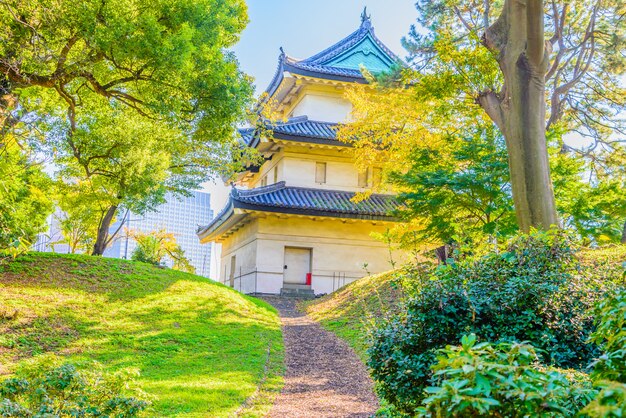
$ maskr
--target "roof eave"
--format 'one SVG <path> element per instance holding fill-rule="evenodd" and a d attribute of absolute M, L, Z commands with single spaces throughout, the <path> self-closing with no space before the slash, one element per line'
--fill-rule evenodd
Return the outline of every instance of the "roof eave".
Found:
<path fill-rule="evenodd" d="M 231 195 L 227 204 L 217 217 L 212 220 L 210 224 L 196 232 L 201 243 L 215 241 L 223 234 L 231 228 L 243 218 L 246 214 L 235 214 L 234 202 Z"/>
<path fill-rule="evenodd" d="M 346 219 L 354 219 L 370 221 L 401 222 L 401 219 L 388 215 L 382 215 L 362 214 L 323 210 L 294 208 L 285 206 L 261 205 L 248 203 L 235 200 L 234 203 L 235 208 L 262 212 L 266 212 L 288 214 L 309 216 L 316 217 L 328 217 Z"/>
<path fill-rule="evenodd" d="M 307 70 L 285 63 L 285 69 L 294 74 L 328 80 L 344 82 L 353 83 L 366 84 L 368 83 L 367 79 L 363 76 L 358 77 L 321 72 L 311 70 Z"/>
<path fill-rule="evenodd" d="M 311 137 L 307 136 L 292 135 L 274 132 L 272 136 L 276 139 L 296 142 L 300 142 L 341 147 L 352 147 L 352 144 L 342 142 L 336 139 L 330 138 Z"/>

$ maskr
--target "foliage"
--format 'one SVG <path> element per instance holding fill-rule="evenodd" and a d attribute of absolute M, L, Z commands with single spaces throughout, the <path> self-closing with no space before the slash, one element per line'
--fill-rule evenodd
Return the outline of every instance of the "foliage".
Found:
<path fill-rule="evenodd" d="M 518 236 L 509 243 L 506 251 L 463 260 L 439 267 L 431 274 L 415 277 L 419 283 L 417 295 L 407 301 L 405 311 L 374 332 L 374 342 L 368 353 L 370 358 L 368 363 L 378 384 L 378 393 L 402 412 L 414 411 L 421 399 L 431 377 L 430 366 L 435 362 L 436 350 L 457 341 L 466 333 L 474 333 L 483 341 L 500 342 L 509 341 L 527 341 L 536 346 L 543 362 L 559 367 L 581 369 L 600 353 L 595 345 L 586 342 L 594 328 L 592 315 L 587 311 L 622 277 L 595 278 L 592 270 L 580 269 L 575 262 L 572 242 L 565 233 L 552 231 Z"/>
<path fill-rule="evenodd" d="M 417 416 L 430 417 L 466 417 L 477 416 L 500 417 L 526 417 L 530 416 L 555 417 L 572 417 L 597 394 L 592 388 L 591 381 L 583 372 L 566 372 L 541 366 L 533 346 L 522 343 L 502 343 L 495 345 L 488 343 L 476 344 L 476 335 L 472 334 L 461 338 L 461 346 L 449 346 L 438 351 L 437 362 L 433 367 L 432 386 L 425 388 L 426 396 L 418 410 Z"/>
<path fill-rule="evenodd" d="M 626 220 L 626 148 L 615 144 L 610 152 L 606 151 L 599 153 L 591 158 L 573 153 L 562 152 L 562 145 L 553 147 L 551 151 L 551 171 L 554 184 L 557 205 L 560 216 L 566 226 L 576 230 L 585 243 L 603 244 L 620 242 Z M 563 142 L 556 141 L 557 145 Z"/>
<path fill-rule="evenodd" d="M 611 294 L 600 302 L 596 308 L 595 312 L 596 316 L 597 328 L 591 336 L 591 341 L 598 345 L 604 353 L 594 362 L 592 376 L 597 380 L 611 380 L 622 383 L 626 383 L 626 289 L 620 289 L 615 294 Z M 626 269 L 624 275 L 626 281 Z"/>
<path fill-rule="evenodd" d="M 132 260 L 158 265 L 167 257 L 173 262 L 173 269 L 194 273 L 194 268 L 184 254 L 183 250 L 177 243 L 174 234 L 168 233 L 163 229 L 148 233 L 144 233 L 137 231 L 130 231 L 129 234 L 136 242 L 137 246 L 132 255 Z"/>
<path fill-rule="evenodd" d="M 621 18 L 624 5 L 623 1 L 606 2 L 599 0 L 576 4 L 561 0 L 553 2 L 545 2 L 545 36 L 550 47 L 548 53 L 549 64 L 546 76 L 546 86 L 549 130 L 562 121 L 568 131 L 574 130 L 580 134 L 588 136 L 609 147 L 616 144 L 612 130 L 623 128 L 623 120 L 617 115 L 624 106 L 624 88 L 620 81 L 625 62 L 622 52 L 625 44 L 626 26 Z M 494 95 L 501 99 L 503 80 L 497 68 L 497 51 L 490 52 L 482 43 L 489 43 L 482 37 L 489 26 L 495 23 L 505 7 L 505 1 L 438 0 L 420 0 L 415 4 L 419 12 L 418 23 L 403 43 L 410 53 L 410 60 L 425 77 L 418 78 L 417 85 L 424 81 L 439 86 L 446 82 L 452 84 L 457 97 L 448 96 L 453 106 L 460 111 L 471 99 L 477 99 L 487 113 L 488 102 L 484 98 Z M 483 66 L 479 67 L 471 60 L 483 59 Z M 483 71 L 489 67 L 493 71 Z"/>
<path fill-rule="evenodd" d="M 455 241 L 479 243 L 488 237 L 492 242 L 494 238 L 508 237 L 517 229 L 510 190 L 506 150 L 502 136 L 489 125 L 446 136 L 444 140 L 446 144 L 436 149 L 424 148 L 416 148 L 409 157 L 407 170 L 391 172 L 389 176 L 391 183 L 401 191 L 397 199 L 403 204 L 399 212 L 405 220 L 420 218 L 424 219 L 424 227 L 414 239 L 422 240 L 435 240 L 445 243 Z"/>
<path fill-rule="evenodd" d="M 52 240 L 51 245 L 53 247 L 58 244 L 66 244 L 69 248 L 69 253 L 86 252 L 90 251 L 94 244 L 97 234 L 97 222 L 101 213 L 100 202 L 96 194 L 92 192 L 87 187 L 84 182 L 77 181 L 73 184 L 67 185 L 60 181 L 57 181 L 57 203 L 58 210 L 53 216 L 58 223 L 61 234 L 61 237 L 51 237 Z"/>
<path fill-rule="evenodd" d="M 489 210 L 488 200 L 474 198 L 472 177 L 480 178 L 472 172 L 466 173 L 466 165 L 480 168 L 489 165 L 506 191 L 497 197 L 503 200 L 510 196 L 509 176 L 492 164 L 501 162 L 503 149 L 498 149 L 484 161 L 461 161 L 451 170 L 459 146 L 449 145 L 451 138 L 469 138 L 488 127 L 493 131 L 492 121 L 487 118 L 489 97 L 501 100 L 506 96 L 497 53 L 485 47 L 484 31 L 503 10 L 504 1 L 438 0 L 417 2 L 418 22 L 404 42 L 410 53 L 410 67 L 378 78 L 373 85 L 350 88 L 346 96 L 353 104 L 353 121 L 339 128 L 338 138 L 352 143 L 360 167 L 375 162 L 383 164 L 388 179 L 394 171 L 405 177 L 405 182 L 395 185 L 401 193 L 412 193 L 415 206 L 433 204 L 454 192 L 457 199 L 447 199 L 434 211 L 438 213 L 437 223 L 423 213 L 426 225 L 416 220 L 417 239 L 429 235 L 423 231 L 434 229 L 438 235 L 451 236 L 450 230 L 480 229 L 484 209 Z M 624 131 L 623 118 L 618 116 L 625 105 L 623 89 L 619 76 L 624 67 L 624 38 L 623 3 L 594 0 L 586 6 L 565 1 L 545 2 L 546 37 L 552 45 L 547 90 L 550 114 L 547 134 L 552 150 L 552 174 L 560 215 L 567 226 L 575 229 L 590 243 L 618 242 L 625 220 L 624 149 L 617 134 Z M 570 131 L 593 138 L 585 143 L 584 149 L 572 148 L 562 140 Z M 406 168 L 428 168 L 428 162 L 434 167 L 446 166 L 446 178 L 434 178 Z M 469 202 L 471 210 L 480 209 L 475 216 L 455 201 Z M 460 187 L 440 190 L 436 185 Z M 488 182 L 485 191 L 495 191 Z M 462 177 L 467 183 L 456 183 Z"/>
<path fill-rule="evenodd" d="M 47 353 L 58 353 L 67 363 L 82 364 L 98 361 L 111 373 L 131 366 L 142 370 L 136 384 L 154 400 L 147 415 L 156 417 L 191 416 L 229 417 L 260 388 L 263 399 L 276 395 L 282 384 L 283 347 L 279 319 L 274 308 L 259 299 L 248 297 L 206 278 L 137 262 L 75 254 L 28 253 L 0 267 L 0 375 L 11 374 L 28 365 L 31 359 Z M 250 405 L 241 412 L 245 416 L 263 416 L 269 405 L 260 399 L 261 404 Z"/>
<path fill-rule="evenodd" d="M 0 37 L 0 68 L 3 90 L 7 96 L 18 96 L 23 101 L 28 98 L 45 96 L 44 89 L 62 101 L 53 106 L 57 111 L 69 110 L 69 121 L 88 95 L 95 94 L 107 101 L 133 108 L 143 115 L 188 124 L 197 136 L 216 143 L 229 143 L 232 139 L 233 123 L 240 119 L 252 92 L 249 78 L 241 73 L 234 55 L 227 48 L 234 45 L 247 22 L 246 5 L 242 0 L 223 1 L 209 0 L 175 0 L 164 2 L 145 0 L 86 0 L 79 3 L 50 0 L 36 1 L 11 0 L 2 3 L 0 10 L 0 26 L 4 28 Z M 11 111 L 19 110 L 14 100 L 11 106 L 0 106 Z M 198 148 L 198 154 L 207 156 L 208 151 Z"/>
<path fill-rule="evenodd" d="M 52 203 L 48 190 L 51 184 L 50 179 L 41 171 L 41 166 L 28 157 L 24 149 L 20 148 L 14 140 L 7 140 L 4 144 L 0 143 L 0 253 L 8 252 L 10 248 L 19 250 L 32 244 L 37 234 L 45 229 L 45 223 L 48 216 L 52 211 Z"/>
<path fill-rule="evenodd" d="M 75 365 L 69 363 L 53 367 L 49 365 L 35 367 L 27 372 L 27 377 L 19 376 L 6 379 L 0 383 L 0 415 L 4 417 L 31 417 L 35 416 L 72 417 L 80 416 L 85 417 L 115 416 L 120 418 L 137 416 L 148 407 L 149 403 L 141 391 L 137 391 L 133 397 L 129 395 L 129 386 L 135 386 L 134 379 L 139 373 L 131 370 L 121 370 L 115 373 L 104 373 L 101 366 L 97 364 L 90 365 L 89 369 L 77 369 Z"/>
<path fill-rule="evenodd" d="M 50 153 L 55 153 L 59 168 L 58 177 L 66 182 L 64 196 L 72 196 L 71 200 L 60 204 L 65 207 L 76 204 L 83 207 L 94 215 L 85 229 L 96 229 L 94 253 L 100 255 L 115 237 L 108 235 L 110 225 L 114 220 L 120 206 L 141 216 L 163 202 L 166 192 L 181 194 L 198 187 L 208 174 L 208 168 L 197 160 L 199 144 L 185 136 L 183 132 L 158 121 L 147 119 L 126 108 L 121 107 L 111 108 L 98 102 L 84 103 L 87 113 L 78 113 L 76 131 L 70 132 L 64 124 L 58 125 L 59 132 L 48 141 L 47 148 Z"/>
<path fill-rule="evenodd" d="M 594 382 L 594 386 L 599 389 L 599 393 L 595 397 L 587 406 L 580 411 L 582 416 L 596 417 L 600 418 L 611 417 L 621 417 L 626 409 L 626 384 L 609 381 L 602 381 L 598 382 Z"/>

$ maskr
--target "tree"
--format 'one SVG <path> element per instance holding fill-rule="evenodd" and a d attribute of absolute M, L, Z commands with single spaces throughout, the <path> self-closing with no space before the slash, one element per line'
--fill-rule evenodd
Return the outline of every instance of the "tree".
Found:
<path fill-rule="evenodd" d="M 502 134 L 474 102 L 461 107 L 457 97 L 460 86 L 497 76 L 497 68 L 489 64 L 489 57 L 478 51 L 472 54 L 443 47 L 438 56 L 442 63 L 464 61 L 463 73 L 440 67 L 431 74 L 422 74 L 418 82 L 407 89 L 404 79 L 395 74 L 371 79 L 369 86 L 357 86 L 348 90 L 347 95 L 353 106 L 353 121 L 340 127 L 337 138 L 351 144 L 359 167 L 375 164 L 383 167 L 384 177 L 395 190 L 402 205 L 398 214 L 407 222 L 392 231 L 395 239 L 406 248 L 426 248 L 451 242 L 470 243 L 473 252 L 478 244 L 504 238 L 516 231 L 506 146 Z M 563 143 L 563 132 L 555 126 L 549 132 L 551 177 L 555 187 L 557 210 L 565 226 L 574 229 L 587 242 L 602 243 L 619 241 L 619 233 L 626 213 L 626 193 L 625 148 L 617 143 L 610 144 L 613 148 L 591 153 L 587 150 L 567 151 Z"/>
<path fill-rule="evenodd" d="M 417 148 L 409 157 L 406 171 L 397 171 L 390 173 L 389 178 L 391 183 L 401 190 L 398 198 L 402 206 L 400 213 L 405 220 L 423 218 L 424 226 L 417 238 L 423 242 L 435 240 L 441 243 L 450 243 L 454 241 L 471 242 L 474 246 L 486 240 L 493 242 L 509 236 L 517 230 L 511 195 L 506 150 L 502 136 L 490 125 L 456 134 L 451 134 L 445 138 L 446 145 L 435 149 Z"/>
<path fill-rule="evenodd" d="M 61 99 L 69 121 L 72 131 L 76 123 L 76 109 L 81 106 L 85 94 L 96 94 L 111 102 L 127 106 L 148 117 L 158 117 L 191 123 L 195 133 L 217 142 L 230 140 L 234 122 L 240 118 L 251 93 L 250 80 L 239 71 L 235 56 L 225 49 L 233 45 L 247 22 L 246 7 L 243 0 L 174 0 L 162 2 L 147 0 L 85 0 L 78 2 L 47 0 L 8 0 L 0 3 L 0 98 L 0 133 L 4 132 L 14 123 L 14 114 L 25 97 L 41 95 L 41 90 L 49 90 Z"/>
<path fill-rule="evenodd" d="M 192 140 L 182 131 L 163 122 L 142 117 L 131 109 L 120 105 L 109 106 L 94 95 L 88 97 L 77 115 L 76 124 L 73 128 L 62 122 L 47 143 L 48 151 L 56 153 L 56 162 L 59 167 L 58 177 L 67 182 L 66 189 L 93 208 L 98 216 L 92 220 L 97 227 L 92 255 L 102 255 L 117 233 L 110 235 L 109 231 L 120 207 L 137 214 L 144 214 L 164 202 L 166 191 L 180 194 L 197 187 L 208 175 L 207 164 L 196 161 L 199 156 L 205 158 L 205 149 L 197 149 L 205 143 Z M 66 140 L 67 131 L 74 129 L 71 141 Z"/>
<path fill-rule="evenodd" d="M 432 79 L 457 81 L 458 104 L 466 105 L 471 100 L 478 104 L 498 127 L 506 138 L 516 214 L 521 229 L 527 231 L 531 226 L 546 228 L 557 221 L 546 147 L 546 130 L 561 122 L 571 129 L 592 137 L 595 141 L 610 142 L 610 129 L 623 129 L 615 111 L 624 108 L 623 90 L 619 85 L 619 75 L 623 69 L 623 52 L 625 23 L 622 18 L 624 2 L 596 0 L 585 4 L 554 0 L 544 6 L 544 1 L 534 0 L 494 2 L 488 1 L 454 0 L 423 1 L 416 2 L 420 13 L 419 22 L 427 32 L 423 36 L 416 27 L 412 30 L 411 39 L 405 42 L 412 55 L 412 62 Z M 498 67 L 499 73 L 495 78 L 490 71 L 483 78 L 467 65 L 478 61 Z M 546 116 L 546 102 L 551 110 Z M 500 17 L 492 21 L 494 13 Z"/>
<path fill-rule="evenodd" d="M 186 258 L 182 249 L 176 242 L 175 236 L 171 233 L 167 233 L 163 228 L 161 230 L 148 233 L 143 233 L 139 231 L 129 231 L 129 235 L 136 241 L 137 245 L 131 257 L 134 261 L 140 261 L 158 265 L 165 259 L 168 258 L 172 261 L 173 269 L 194 273 L 195 269 Z"/>
<path fill-rule="evenodd" d="M 52 211 L 52 202 L 48 191 L 51 185 L 51 180 L 42 172 L 40 164 L 32 160 L 17 143 L 17 142 L 7 137 L 4 146 L 0 147 L 0 252 L 9 248 L 20 249 L 28 249 L 33 242 L 37 233 L 44 231 L 47 218 Z"/>
<path fill-rule="evenodd" d="M 626 148 L 617 148 L 609 154 L 601 155 L 602 159 L 589 160 L 574 154 L 561 152 L 559 148 L 552 148 L 551 153 L 551 164 L 554 182 L 558 210 L 565 226 L 576 230 L 581 238 L 587 243 L 603 244 L 620 242 L 626 217 L 626 158 Z"/>
<path fill-rule="evenodd" d="M 69 248 L 70 253 L 82 252 L 86 252 L 91 250 L 97 237 L 98 225 L 97 221 L 100 217 L 100 202 L 97 195 L 90 190 L 88 182 L 79 182 L 67 185 L 62 182 L 58 182 L 59 192 L 57 192 L 58 198 L 56 204 L 60 210 L 54 215 L 59 225 L 62 235 L 58 241 L 52 243 L 52 245 L 59 244 L 67 244 Z"/>

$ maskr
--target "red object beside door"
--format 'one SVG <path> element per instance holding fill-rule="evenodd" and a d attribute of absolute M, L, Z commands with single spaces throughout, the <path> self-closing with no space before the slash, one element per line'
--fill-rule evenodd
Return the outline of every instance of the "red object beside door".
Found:
<path fill-rule="evenodd" d="M 309 285 L 310 286 L 312 282 L 312 273 L 307 273 L 306 276 L 306 285 Z"/>

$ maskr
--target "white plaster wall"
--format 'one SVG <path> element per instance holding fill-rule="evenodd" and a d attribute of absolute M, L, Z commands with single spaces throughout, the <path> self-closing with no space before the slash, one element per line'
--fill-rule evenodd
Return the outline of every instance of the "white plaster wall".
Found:
<path fill-rule="evenodd" d="M 284 250 L 285 246 L 308 248 L 312 248 L 312 287 L 315 293 L 329 293 L 346 284 L 366 275 L 366 270 L 372 274 L 386 271 L 392 268 L 389 259 L 389 249 L 385 244 L 371 237 L 371 232 L 384 232 L 388 226 L 381 223 L 343 221 L 332 218 L 317 218 L 317 220 L 306 218 L 268 216 L 259 220 L 257 255 L 257 263 L 261 270 L 273 273 L 274 280 L 279 277 L 284 265 Z M 394 261 L 403 262 L 407 254 L 400 252 L 394 252 Z M 282 285 L 282 276 L 279 282 L 275 280 L 267 288 L 273 287 L 277 293 Z M 363 267 L 367 262 L 367 269 Z"/>
<path fill-rule="evenodd" d="M 294 117 L 306 115 L 311 120 L 337 123 L 338 122 L 344 122 L 348 120 L 352 110 L 352 106 L 349 101 L 339 96 L 327 95 L 323 94 L 307 93 L 303 97 L 296 105 L 293 109 L 289 117 Z"/>
<path fill-rule="evenodd" d="M 234 287 L 238 290 L 249 290 L 250 284 L 254 282 L 254 271 L 256 270 L 257 250 L 257 240 L 258 222 L 254 220 L 245 225 L 225 240 L 222 244 L 222 252 L 221 263 L 220 282 L 230 286 L 230 280 L 231 258 L 234 254 L 236 258 L 235 269 L 235 277 L 243 276 L 237 280 Z"/>
<path fill-rule="evenodd" d="M 349 161 L 344 161 L 330 160 L 321 156 L 317 157 L 313 155 L 303 154 L 299 157 L 286 156 L 281 162 L 283 167 L 281 180 L 285 180 L 288 186 L 295 186 L 333 190 L 356 191 L 363 191 L 367 189 L 358 187 L 358 171 L 355 165 Z M 316 162 L 326 162 L 326 183 L 315 183 L 315 172 Z"/>

